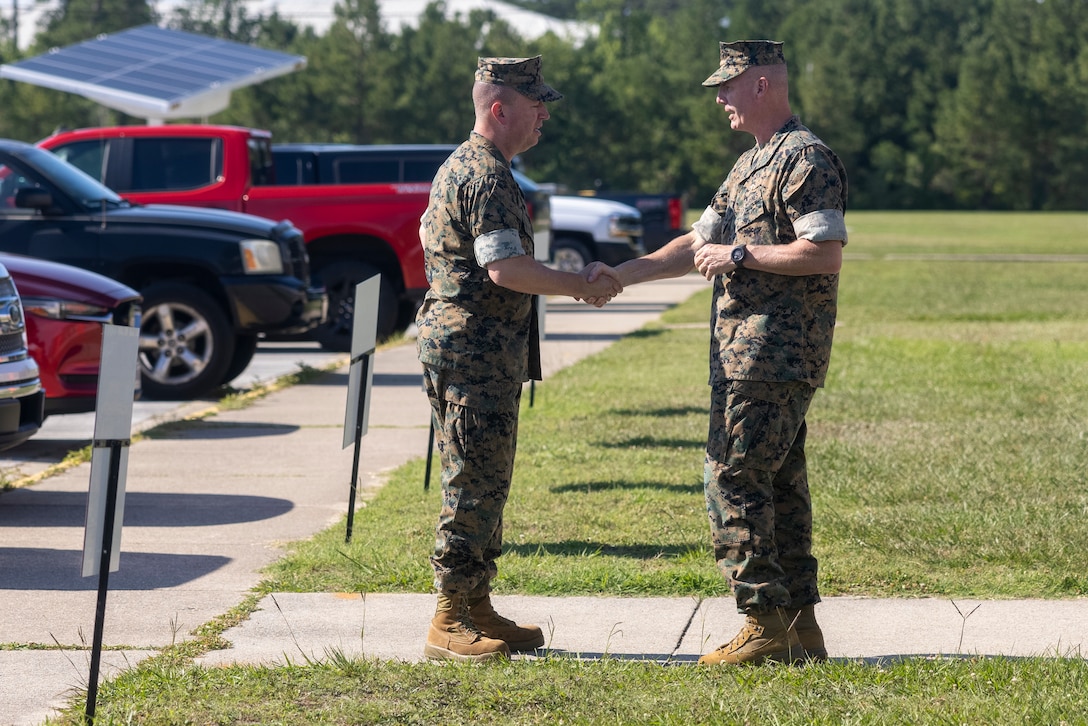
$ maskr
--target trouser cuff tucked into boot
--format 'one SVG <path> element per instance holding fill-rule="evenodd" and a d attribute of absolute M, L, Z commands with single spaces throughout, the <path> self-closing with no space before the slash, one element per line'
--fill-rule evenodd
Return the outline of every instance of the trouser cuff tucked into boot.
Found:
<path fill-rule="evenodd" d="M 480 662 L 501 658 L 510 658 L 510 647 L 500 639 L 490 638 L 481 633 L 470 616 L 467 598 L 463 595 L 443 592 L 439 594 L 437 611 L 431 622 L 424 651 L 425 658 L 471 662 Z"/>
<path fill-rule="evenodd" d="M 480 632 L 487 637 L 504 641 L 512 651 L 516 652 L 536 650 L 544 645 L 544 638 L 541 628 L 535 625 L 522 626 L 498 614 L 494 609 L 489 594 L 468 599 L 469 612 L 473 622 Z"/>

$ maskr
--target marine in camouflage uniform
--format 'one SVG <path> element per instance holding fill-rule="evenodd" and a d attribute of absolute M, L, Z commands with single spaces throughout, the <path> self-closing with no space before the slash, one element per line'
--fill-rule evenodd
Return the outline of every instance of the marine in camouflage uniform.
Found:
<path fill-rule="evenodd" d="M 811 607 L 820 600 L 817 584 L 817 562 L 812 553 L 812 513 L 805 458 L 806 414 L 815 390 L 824 383 L 829 362 L 837 307 L 838 273 L 790 275 L 745 268 L 744 261 L 752 249 L 766 245 L 787 245 L 797 241 L 846 245 L 847 174 L 837 156 L 793 115 L 777 132 L 741 156 L 694 229 L 695 244 L 731 245 L 735 269 L 715 277 L 710 361 L 711 411 L 704 479 L 715 561 L 733 590 L 739 610 L 752 617 L 746 630 L 706 659 L 710 662 L 744 661 L 745 638 L 757 641 L 769 622 L 806 619 L 810 632 L 796 644 L 814 657 L 827 656 Z M 751 67 L 784 65 L 780 43 L 721 43 L 722 64 L 703 85 L 720 86 Z M 793 634 L 787 632 L 781 642 L 794 646 Z"/>
<path fill-rule="evenodd" d="M 614 269 L 590 266 L 582 275 L 549 269 L 534 259 L 533 229 L 525 200 L 512 174 L 509 159 L 534 145 L 549 114 L 543 104 L 562 97 L 541 79 L 541 57 L 529 58 L 479 58 L 473 93 L 476 121 L 472 134 L 437 171 L 420 230 L 429 289 L 417 318 L 417 344 L 432 412 L 442 469 L 442 501 L 432 562 L 439 604 L 428 634 L 425 655 L 430 658 L 480 661 L 542 646 L 545 640 L 538 625 L 521 626 L 495 613 L 489 590 L 502 549 L 503 517 L 514 466 L 519 406 L 523 383 L 540 375 L 534 296 L 548 294 L 609 298 L 621 290 Z M 604 269 L 605 277 L 587 281 L 593 269 Z"/>
<path fill-rule="evenodd" d="M 702 85 L 719 89 L 717 100 L 729 114 L 731 127 L 755 135 L 756 146 L 741 156 L 692 230 L 651 254 L 617 267 L 624 285 L 685 274 L 694 266 L 714 283 L 710 361 L 711 410 L 704 474 L 706 500 L 716 564 L 728 581 L 747 625 L 735 639 L 700 659 L 701 663 L 745 663 L 827 657 L 812 606 L 819 601 L 816 560 L 812 554 L 812 516 L 805 461 L 806 414 L 815 390 L 825 382 L 836 315 L 838 272 L 846 236 L 844 217 L 847 194 L 846 173 L 836 155 L 790 112 L 782 44 L 771 41 L 720 42 L 720 66 Z"/>

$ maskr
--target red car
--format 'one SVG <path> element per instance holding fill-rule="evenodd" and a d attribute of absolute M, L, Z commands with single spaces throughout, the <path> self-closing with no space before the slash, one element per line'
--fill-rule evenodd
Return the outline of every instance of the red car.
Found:
<path fill-rule="evenodd" d="M 72 266 L 19 255 L 1 253 L 0 261 L 8 270 L 20 294 L 25 315 L 29 352 L 39 366 L 41 383 L 45 391 L 45 415 L 89 412 L 95 409 L 101 350 L 103 324 L 139 326 L 142 300 L 138 292 L 110 278 Z M 133 394 L 138 392 L 136 380 Z"/>

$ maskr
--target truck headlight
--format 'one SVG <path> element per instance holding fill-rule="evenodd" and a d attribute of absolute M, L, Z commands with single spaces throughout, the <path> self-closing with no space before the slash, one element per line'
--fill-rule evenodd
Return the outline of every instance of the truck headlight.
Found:
<path fill-rule="evenodd" d="M 244 240 L 240 242 L 241 254 L 244 272 L 248 274 L 282 274 L 284 269 L 280 249 L 277 243 L 267 240 Z"/>
<path fill-rule="evenodd" d="M 614 213 L 609 216 L 609 235 L 613 237 L 641 237 L 643 233 L 643 229 L 641 217 L 618 213 Z"/>
<path fill-rule="evenodd" d="M 22 298 L 23 308 L 26 313 L 49 319 L 60 320 L 76 320 L 89 322 L 110 323 L 111 313 L 108 308 L 90 304 L 54 298 L 28 296 Z"/>
<path fill-rule="evenodd" d="M 18 299 L 9 299 L 0 304 L 0 335 L 5 335 L 15 333 L 23 333 L 25 340 L 25 326 L 23 310 Z"/>

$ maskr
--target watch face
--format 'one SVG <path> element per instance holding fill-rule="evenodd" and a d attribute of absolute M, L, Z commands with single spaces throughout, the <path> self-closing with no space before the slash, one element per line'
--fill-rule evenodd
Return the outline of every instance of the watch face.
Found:
<path fill-rule="evenodd" d="M 734 263 L 739 264 L 744 260 L 745 256 L 745 248 L 742 246 L 738 246 L 733 248 L 731 255 L 731 258 Z"/>

